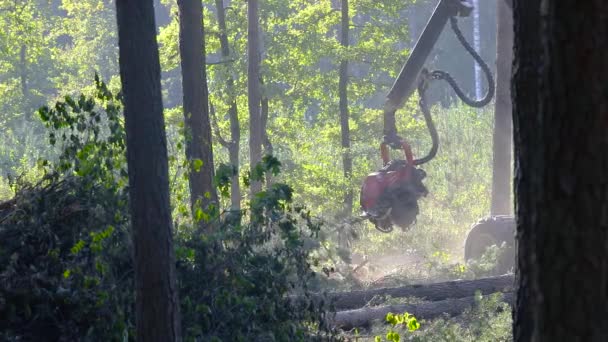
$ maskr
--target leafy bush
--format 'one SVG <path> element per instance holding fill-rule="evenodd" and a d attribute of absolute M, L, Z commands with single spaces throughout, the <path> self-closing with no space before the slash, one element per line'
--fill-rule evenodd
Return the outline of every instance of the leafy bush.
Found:
<path fill-rule="evenodd" d="M 132 325 L 132 279 L 131 261 L 125 247 L 128 243 L 128 230 L 124 216 L 107 209 L 119 207 L 114 193 L 103 187 L 91 186 L 81 179 L 70 177 L 62 179 L 47 178 L 37 185 L 23 185 L 15 199 L 7 204 L 0 213 L 0 239 L 4 240 L 0 253 L 0 316 L 4 317 L 0 322 L 1 339 L 10 340 L 19 338 L 27 340 L 61 340 L 66 341 L 85 340 L 104 335 L 109 340 L 119 339 Z"/>
<path fill-rule="evenodd" d="M 403 314 L 398 314 L 388 313 L 386 317 L 386 322 L 390 324 L 393 327 L 386 334 L 386 341 L 399 342 L 401 339 L 401 334 L 395 330 L 396 327 L 403 328 L 410 332 L 416 331 L 420 328 L 420 324 L 416 318 L 412 315 L 406 312 Z M 382 342 L 382 337 L 377 335 L 374 340 L 377 342 Z"/>
<path fill-rule="evenodd" d="M 97 92 L 95 98 L 80 97 L 77 101 L 67 97 L 52 108 L 42 107 L 38 113 L 49 130 L 50 145 L 61 144 L 62 153 L 57 163 L 41 161 L 40 165 L 47 173 L 37 184 L 19 184 L 15 199 L 3 203 L 0 213 L 0 238 L 5 242 L 0 252 L 0 316 L 7 318 L 0 323 L 3 339 L 48 340 L 73 341 L 104 337 L 108 340 L 122 340 L 124 336 L 132 335 L 133 319 L 133 280 L 130 254 L 125 169 L 121 156 L 124 151 L 124 132 L 120 123 L 120 97 L 109 92 L 104 83 L 96 79 Z"/>
<path fill-rule="evenodd" d="M 52 108 L 41 108 L 40 115 L 50 131 L 51 144 L 61 144 L 62 153 L 56 163 L 40 162 L 47 173 L 40 183 L 21 186 L 15 198 L 0 207 L 0 238 L 7 243 L 0 250 L 0 316 L 9 318 L 0 321 L 1 339 L 49 340 L 134 340 L 134 299 L 126 173 L 120 96 L 109 91 L 103 82 L 96 79 L 97 97 L 80 96 L 77 100 L 67 97 Z M 320 228 L 306 209 L 293 203 L 293 190 L 287 184 L 275 183 L 253 199 L 248 209 L 249 221 L 242 224 L 237 220 L 226 220 L 224 216 L 207 216 L 213 233 L 202 234 L 195 219 L 183 220 L 176 238 L 177 269 L 184 336 L 188 341 L 219 341 L 280 340 L 299 341 L 319 339 L 338 339 L 324 323 L 329 303 L 310 300 L 309 286 L 315 279 L 308 241 L 316 238 Z M 279 172 L 280 162 L 267 156 L 250 178 L 261 178 L 267 172 Z M 219 187 L 225 187 L 228 178 L 218 180 Z"/>
<path fill-rule="evenodd" d="M 178 267 L 184 320 L 190 323 L 187 329 L 187 335 L 206 341 L 243 341 L 265 339 L 272 341 L 307 341 L 313 338 L 312 334 L 319 328 L 328 329 L 321 324 L 325 319 L 325 307 L 304 299 L 308 289 L 307 285 L 316 275 L 311 269 L 304 237 L 316 234 L 320 227 L 311 220 L 310 214 L 303 208 L 292 206 L 292 189 L 283 184 L 273 184 L 270 189 L 259 194 L 251 205 L 251 224 L 242 225 L 221 225 L 213 235 L 192 235 L 178 250 L 180 260 Z M 287 294 L 299 294 L 299 302 Z"/>

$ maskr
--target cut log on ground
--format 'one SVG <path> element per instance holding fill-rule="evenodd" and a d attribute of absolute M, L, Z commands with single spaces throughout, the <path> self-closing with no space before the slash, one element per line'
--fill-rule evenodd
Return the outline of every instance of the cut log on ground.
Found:
<path fill-rule="evenodd" d="M 334 327 L 348 330 L 359 327 L 367 327 L 375 320 L 384 320 L 388 313 L 400 314 L 407 312 L 413 315 L 418 319 L 433 319 L 445 314 L 449 316 L 456 316 L 464 312 L 467 308 L 472 307 L 475 302 L 475 296 L 468 297 L 416 304 L 401 304 L 373 307 L 368 307 L 352 310 L 337 312 L 332 322 L 331 322 Z M 503 294 L 503 301 L 513 306 L 514 296 L 513 292 L 508 292 Z"/>
<path fill-rule="evenodd" d="M 377 296 L 389 296 L 393 298 L 415 297 L 428 301 L 437 301 L 452 298 L 460 298 L 472 296 L 479 290 L 484 295 L 499 292 L 509 292 L 513 291 L 514 278 L 513 275 L 502 275 L 504 276 L 493 277 L 474 280 L 461 280 L 429 284 L 409 285 L 401 287 L 376 289 L 337 293 L 329 293 L 328 297 L 334 304 L 336 310 L 354 309 L 363 307 L 373 298 Z"/>

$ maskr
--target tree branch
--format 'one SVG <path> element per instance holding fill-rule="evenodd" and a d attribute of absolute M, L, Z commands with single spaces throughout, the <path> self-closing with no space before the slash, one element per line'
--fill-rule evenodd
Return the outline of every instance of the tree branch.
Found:
<path fill-rule="evenodd" d="M 217 120 L 215 109 L 215 107 L 211 102 L 210 105 L 210 109 L 211 119 L 213 130 L 213 131 L 221 145 L 226 148 L 230 148 L 231 144 L 231 142 L 226 141 L 222 136 L 220 130 Z"/>

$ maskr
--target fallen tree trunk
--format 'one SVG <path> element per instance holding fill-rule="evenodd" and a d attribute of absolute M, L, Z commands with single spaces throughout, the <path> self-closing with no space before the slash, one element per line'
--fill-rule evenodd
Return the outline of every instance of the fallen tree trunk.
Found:
<path fill-rule="evenodd" d="M 331 323 L 334 327 L 349 330 L 358 327 L 367 327 L 375 320 L 384 320 L 388 313 L 400 314 L 407 312 L 419 319 L 430 319 L 438 317 L 444 314 L 451 316 L 456 316 L 462 313 L 468 308 L 472 306 L 476 302 L 473 295 L 468 297 L 416 304 L 401 304 L 373 307 L 368 307 L 352 310 L 337 312 Z M 512 306 L 515 297 L 513 292 L 508 292 L 503 294 L 502 300 Z"/>
<path fill-rule="evenodd" d="M 395 298 L 414 297 L 429 301 L 437 301 L 452 298 L 460 298 L 472 296 L 478 290 L 484 295 L 499 292 L 509 292 L 513 291 L 514 278 L 513 275 L 502 275 L 504 276 L 493 277 L 474 280 L 461 280 L 429 284 L 413 285 L 409 285 L 401 287 L 376 289 L 337 293 L 328 293 L 329 300 L 333 302 L 336 310 L 355 309 L 365 306 L 370 300 L 376 296 L 389 296 Z"/>

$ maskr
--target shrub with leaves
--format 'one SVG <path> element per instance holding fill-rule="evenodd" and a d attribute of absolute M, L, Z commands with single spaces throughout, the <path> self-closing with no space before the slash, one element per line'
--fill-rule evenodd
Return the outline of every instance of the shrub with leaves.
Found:
<path fill-rule="evenodd" d="M 315 237 L 320 228 L 305 208 L 294 205 L 292 189 L 287 184 L 275 183 L 266 190 L 257 194 L 250 205 L 250 222 L 243 225 L 227 220 L 211 234 L 194 234 L 185 241 L 180 242 L 178 270 L 181 287 L 183 320 L 192 323 L 186 327 L 186 334 L 193 339 L 208 341 L 246 341 L 257 340 L 280 341 L 307 341 L 322 337 L 329 338 L 332 334 L 324 324 L 327 306 L 305 299 L 308 292 L 308 284 L 314 277 L 305 243 L 307 238 Z M 261 179 L 267 171 L 277 172 L 280 165 L 276 159 L 266 156 L 251 179 Z"/>
<path fill-rule="evenodd" d="M 73 341 L 105 335 L 109 339 L 119 338 L 132 327 L 132 290 L 131 263 L 129 255 L 125 250 L 128 240 L 128 232 L 124 216 L 107 208 L 117 208 L 116 194 L 103 187 L 91 186 L 81 179 L 71 177 L 62 180 L 46 179 L 37 185 L 26 185 L 0 214 L 0 238 L 3 242 L 0 252 L 0 317 L 0 339 L 7 340 L 17 339 L 37 341 L 44 340 L 58 340 Z"/>
<path fill-rule="evenodd" d="M 416 318 L 412 315 L 406 312 L 402 314 L 398 314 L 388 313 L 386 316 L 386 322 L 390 324 L 392 328 L 387 332 L 386 337 L 386 341 L 395 342 L 401 341 L 401 334 L 395 329 L 399 328 L 399 330 L 406 330 L 410 332 L 414 332 L 420 328 L 420 324 Z M 376 336 L 374 340 L 376 342 L 381 342 L 383 341 L 381 336 Z"/>
<path fill-rule="evenodd" d="M 40 117 L 48 128 L 51 145 L 59 144 L 62 152 L 57 162 L 41 161 L 40 165 L 46 172 L 45 179 L 34 185 L 23 184 L 14 199 L 0 204 L 0 239 L 5 242 L 0 249 L 0 327 L 0 340 L 134 340 L 134 299 L 124 139 L 120 96 L 109 91 L 97 77 L 95 97 L 80 96 L 77 100 L 67 97 L 52 108 L 41 107 Z M 328 308 L 327 303 L 309 300 L 309 284 L 315 279 L 307 241 L 316 238 L 320 228 L 306 209 L 293 203 L 293 189 L 286 184 L 276 183 L 255 196 L 244 216 L 250 220 L 227 220 L 211 213 L 186 218 L 176 237 L 177 271 L 184 337 L 187 341 L 302 341 L 335 339 L 331 329 L 323 324 Z M 247 179 L 263 179 L 267 172 L 279 173 L 280 163 L 268 155 Z M 200 232 L 198 219 L 206 220 L 211 232 Z M 229 177 L 218 177 L 217 186 L 226 188 Z"/>
<path fill-rule="evenodd" d="M 81 96 L 78 100 L 67 97 L 52 108 L 42 107 L 39 112 L 41 119 L 50 130 L 50 145 L 60 144 L 63 152 L 57 162 L 40 161 L 47 174 L 37 184 L 18 184 L 17 196 L 2 204 L 0 210 L 0 238 L 3 242 L 0 252 L 0 318 L 0 338 L 11 340 L 84 340 L 102 337 L 106 340 L 117 340 L 129 335 L 133 325 L 132 298 L 132 270 L 129 252 L 127 197 L 124 187 L 126 172 L 121 161 L 124 153 L 124 133 L 120 121 L 120 98 L 109 92 L 104 83 L 96 79 L 97 92 L 94 97 Z"/>

